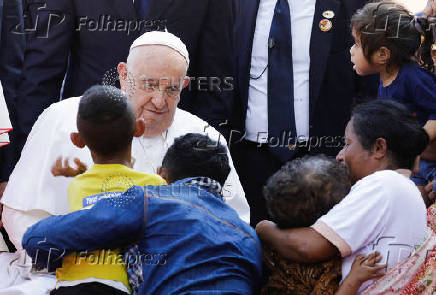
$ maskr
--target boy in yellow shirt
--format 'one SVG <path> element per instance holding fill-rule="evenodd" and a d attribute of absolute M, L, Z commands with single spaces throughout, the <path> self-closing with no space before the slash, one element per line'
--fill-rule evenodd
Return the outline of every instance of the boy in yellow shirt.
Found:
<path fill-rule="evenodd" d="M 116 88 L 107 86 L 93 86 L 85 92 L 80 101 L 77 118 L 77 126 L 78 132 L 71 133 L 71 141 L 79 148 L 89 147 L 94 165 L 84 173 L 77 176 L 71 181 L 68 190 L 68 198 L 71 211 L 75 211 L 91 206 L 99 200 L 95 195 L 107 192 L 110 196 L 118 192 L 123 192 L 132 186 L 165 185 L 165 180 L 158 175 L 141 173 L 132 169 L 131 146 L 133 137 L 139 137 L 144 133 L 145 125 L 143 119 L 136 119 L 134 111 L 123 92 Z M 113 250 L 101 250 L 88 253 L 73 253 L 64 258 L 62 262 L 62 267 L 57 269 L 56 274 L 58 280 L 57 287 L 51 294 L 59 295 L 74 294 L 125 294 L 131 291 L 128 281 L 125 263 L 119 249 Z"/>

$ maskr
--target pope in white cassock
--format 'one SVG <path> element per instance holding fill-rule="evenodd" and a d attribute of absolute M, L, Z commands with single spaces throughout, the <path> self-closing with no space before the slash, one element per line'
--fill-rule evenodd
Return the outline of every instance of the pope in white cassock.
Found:
<path fill-rule="evenodd" d="M 0 294 L 46 294 L 55 284 L 54 276 L 29 273 L 31 263 L 22 251 L 21 240 L 26 228 L 49 215 L 69 213 L 67 190 L 71 178 L 55 177 L 51 174 L 51 167 L 58 156 L 78 158 L 90 167 L 92 162 L 89 150 L 76 148 L 70 141 L 70 132 L 77 132 L 76 119 L 80 97 L 75 97 L 53 104 L 42 113 L 35 124 L 28 138 L 20 159 L 11 176 L 1 201 L 4 205 L 3 216 L 3 224 L 18 252 L 14 254 L 8 253 L 0 253 Z M 189 57 L 185 46 L 180 39 L 167 32 L 148 32 L 139 37 L 132 45 L 126 63 L 122 62 L 117 66 L 121 87 L 135 108 L 137 117 L 145 119 L 146 129 L 143 137 L 134 139 L 132 145 L 132 154 L 135 161 L 133 168 L 141 172 L 156 173 L 168 148 L 176 138 L 187 133 L 202 133 L 225 144 L 225 139 L 213 128 L 196 116 L 177 108 L 181 90 L 189 84 L 189 78 L 185 76 L 189 65 Z M 244 221 L 249 222 L 250 212 L 242 187 L 228 151 L 231 169 L 223 190 L 226 202 L 235 209 Z"/>

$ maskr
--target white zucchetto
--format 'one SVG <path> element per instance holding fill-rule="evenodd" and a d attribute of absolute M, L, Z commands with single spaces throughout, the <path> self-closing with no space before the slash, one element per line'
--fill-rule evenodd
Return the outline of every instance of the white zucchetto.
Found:
<path fill-rule="evenodd" d="M 146 45 L 162 45 L 167 46 L 175 50 L 179 53 L 184 57 L 186 61 L 188 66 L 190 61 L 189 58 L 189 54 L 187 50 L 186 45 L 182 42 L 180 38 L 171 33 L 167 32 L 159 31 L 150 31 L 152 32 L 147 32 L 143 34 L 134 41 L 129 49 L 131 50 L 136 47 Z"/>

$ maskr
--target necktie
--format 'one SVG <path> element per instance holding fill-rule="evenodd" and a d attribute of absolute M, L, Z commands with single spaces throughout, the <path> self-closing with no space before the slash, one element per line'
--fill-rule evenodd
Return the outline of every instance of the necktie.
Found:
<path fill-rule="evenodd" d="M 137 18 L 140 19 L 145 19 L 147 15 L 149 7 L 149 4 L 150 0 L 134 0 L 134 5 L 136 12 Z M 160 0 L 156 0 L 158 1 Z"/>
<path fill-rule="evenodd" d="M 294 109 L 294 97 L 293 74 L 291 23 L 291 18 L 288 0 L 277 0 L 270 30 L 268 46 L 268 65 L 268 132 L 270 151 L 278 157 L 283 162 L 289 161 L 294 153 L 288 146 L 296 142 L 296 133 Z"/>

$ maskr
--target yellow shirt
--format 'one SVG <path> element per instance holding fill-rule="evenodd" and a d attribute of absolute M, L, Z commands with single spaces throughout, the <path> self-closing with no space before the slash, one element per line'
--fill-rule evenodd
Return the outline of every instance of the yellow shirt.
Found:
<path fill-rule="evenodd" d="M 91 196 L 107 192 L 123 192 L 135 185 L 141 186 L 152 185 L 166 185 L 165 180 L 158 175 L 147 174 L 136 171 L 120 164 L 96 164 L 83 174 L 74 178 L 70 184 L 68 190 L 68 198 L 71 211 L 76 211 L 92 205 L 97 202 L 97 198 Z M 83 280 L 91 277 L 100 279 L 117 281 L 122 282 L 130 291 L 126 269 L 122 256 L 118 248 L 114 250 L 99 250 L 87 253 L 72 253 L 63 259 L 62 267 L 57 269 L 56 274 L 58 281 L 70 281 Z"/>

